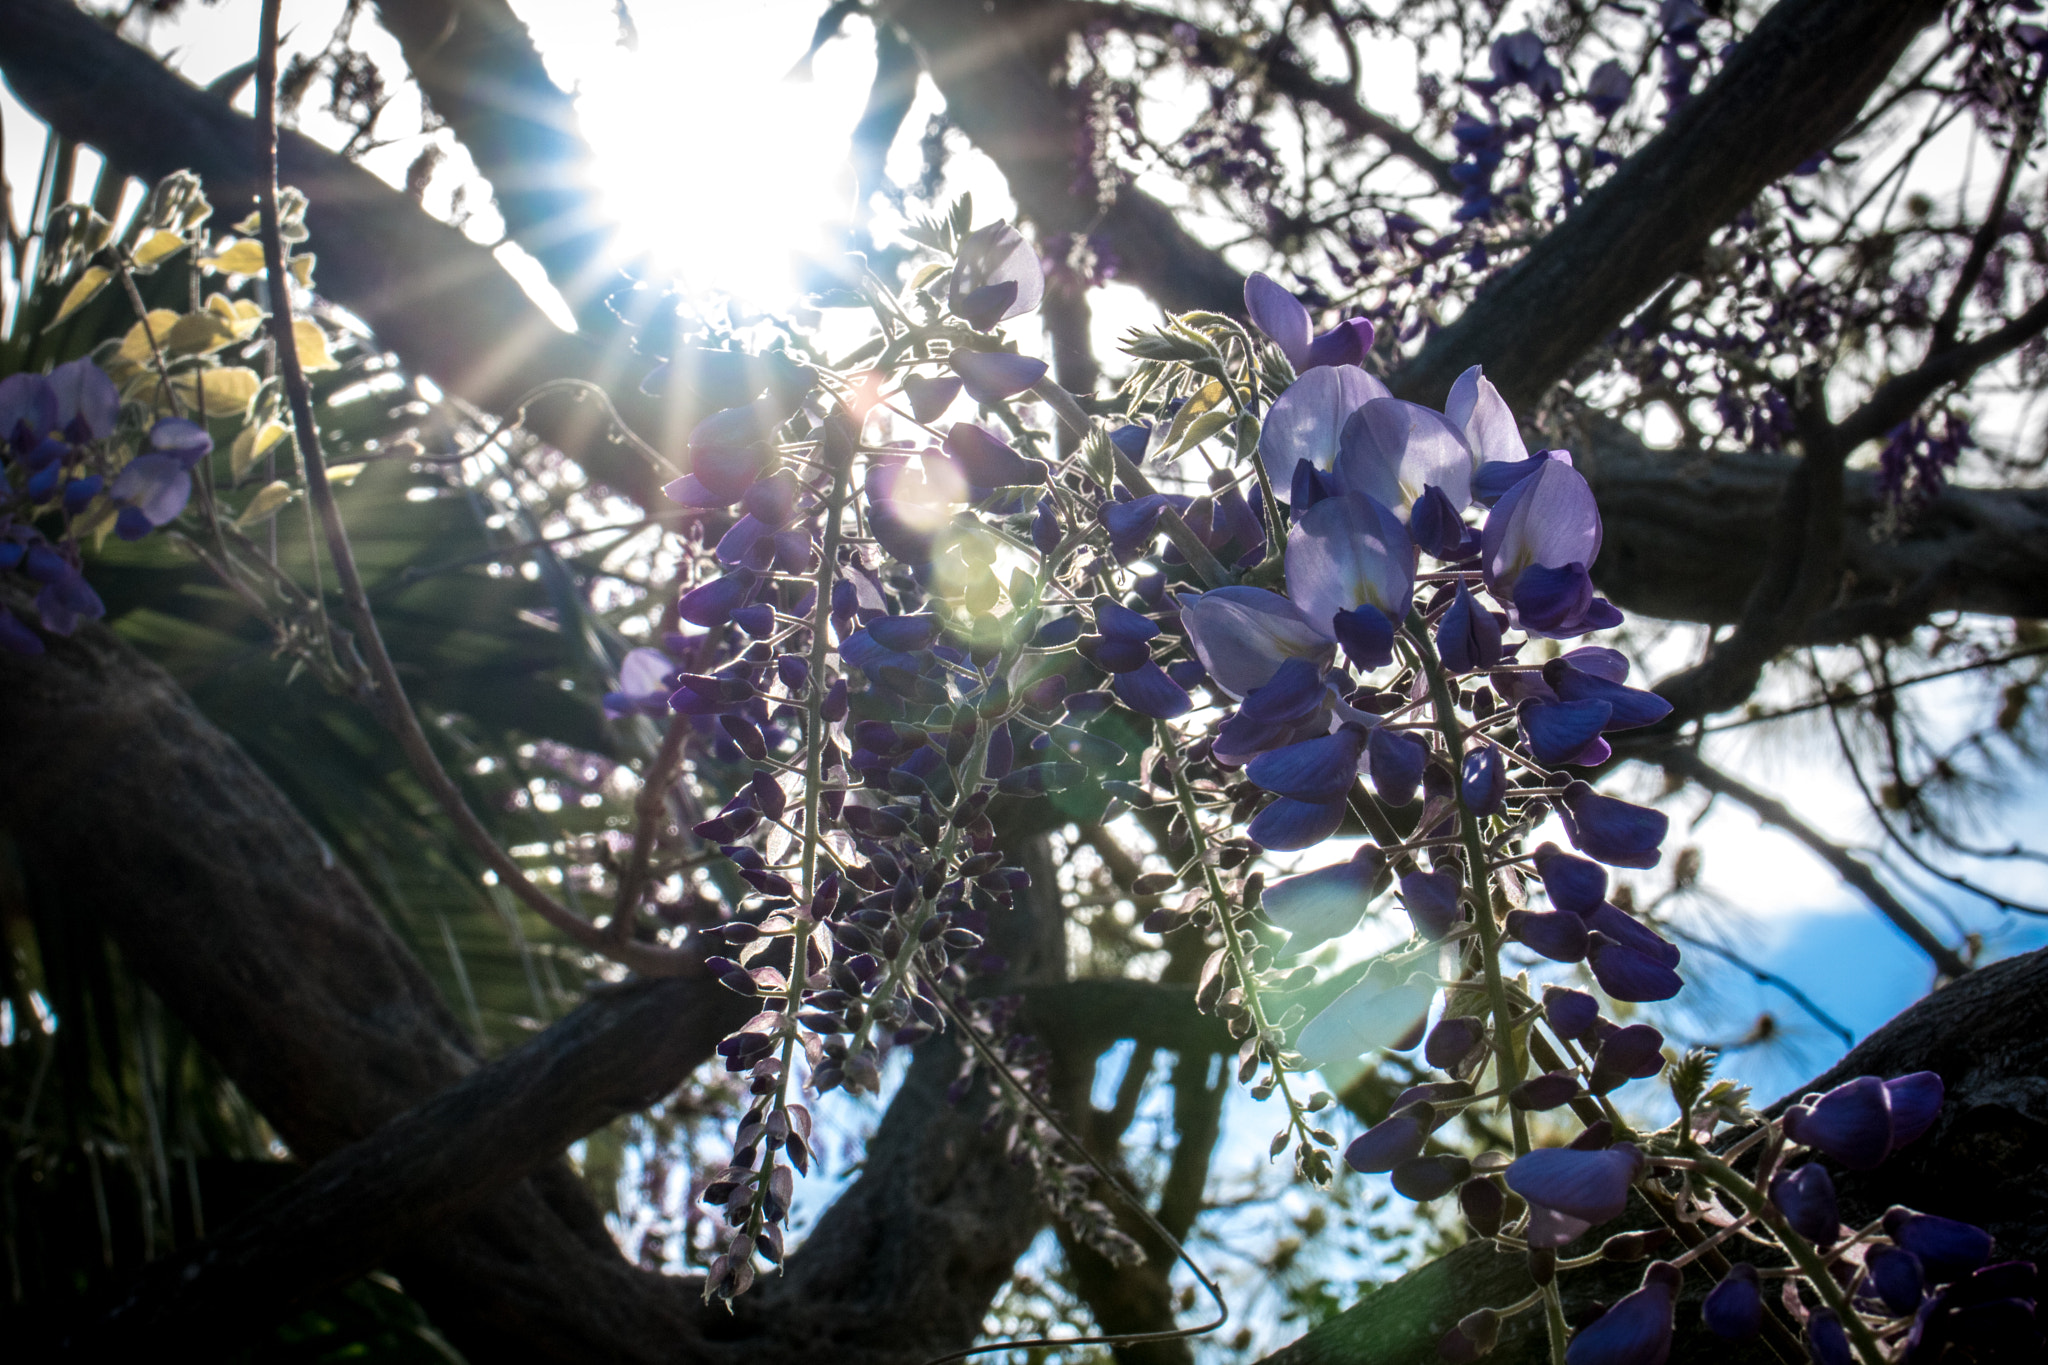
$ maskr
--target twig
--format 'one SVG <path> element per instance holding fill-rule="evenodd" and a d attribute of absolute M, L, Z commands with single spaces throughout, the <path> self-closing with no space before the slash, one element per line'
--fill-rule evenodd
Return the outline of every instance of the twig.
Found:
<path fill-rule="evenodd" d="M 1820 1007 L 1798 987 L 1787 979 L 1756 964 L 1731 949 L 1667 923 L 1662 930 L 1682 942 L 1711 953 L 1747 973 L 1757 981 L 1778 990 L 1793 1000 L 1807 1014 L 1841 1039 L 1845 1047 L 1854 1047 L 1855 1034 Z"/>
<path fill-rule="evenodd" d="M 579 945 L 651 975 L 674 975 L 701 968 L 695 953 L 636 942 L 620 943 L 538 887 L 478 820 L 433 751 L 378 629 L 328 477 L 309 386 L 297 351 L 278 210 L 276 95 L 280 0 L 263 0 L 260 23 L 256 115 L 262 160 L 259 181 L 260 232 L 272 297 L 270 326 L 305 468 L 308 495 L 318 514 L 344 599 L 350 610 L 388 721 L 415 772 L 464 840 L 523 904 Z"/>
<path fill-rule="evenodd" d="M 1759 819 L 1788 833 L 1824 861 L 1925 953 L 1945 976 L 1955 978 L 1968 974 L 1971 968 L 1954 950 L 1940 940 L 1879 880 L 1868 865 L 1800 819 L 1782 803 L 1709 765 L 1694 749 L 1676 746 L 1646 759 L 1661 765 L 1668 774 L 1696 782 L 1711 792 L 1730 797 L 1751 810 Z"/>

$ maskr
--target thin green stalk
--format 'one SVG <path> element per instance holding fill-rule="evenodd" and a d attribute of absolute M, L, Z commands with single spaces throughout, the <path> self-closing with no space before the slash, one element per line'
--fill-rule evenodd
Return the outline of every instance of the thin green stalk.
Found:
<path fill-rule="evenodd" d="M 1224 934 L 1226 952 L 1241 984 L 1255 1028 L 1263 1043 L 1271 1028 L 1252 968 L 1241 945 L 1230 901 L 1223 890 L 1214 865 L 1208 860 L 1206 837 L 1199 820 L 1193 793 L 1178 758 L 1178 741 L 1164 721 L 1156 722 L 1156 733 L 1171 770 L 1182 815 L 1189 828 L 1195 860 L 1202 869 L 1211 903 L 1216 907 Z M 1290 1127 L 1298 1134 L 1298 1141 L 1319 1148 L 1310 1136 L 1312 1129 L 1304 1109 L 1292 1094 L 1286 1071 L 1275 1056 L 1272 1069 L 1278 1089 L 1288 1109 Z"/>
<path fill-rule="evenodd" d="M 1863 1365 L 1886 1365 L 1884 1352 L 1868 1324 L 1854 1308 L 1817 1249 L 1806 1238 L 1787 1225 L 1783 1217 L 1758 1187 L 1721 1159 L 1690 1141 L 1687 1145 L 1688 1156 L 1696 1163 L 1696 1171 L 1736 1198 L 1745 1210 L 1767 1225 L 1823 1299 L 1839 1317 Z"/>
<path fill-rule="evenodd" d="M 1465 802 L 1461 785 L 1456 780 L 1464 756 L 1464 739 L 1449 686 L 1418 614 L 1411 611 L 1406 627 L 1423 666 L 1453 774 L 1453 787 L 1475 903 L 1475 920 L 1481 944 L 1482 968 L 1495 1022 L 1494 1041 L 1499 1086 L 1509 1091 L 1522 1081 L 1521 1061 L 1513 1046 L 1509 1000 L 1499 964 L 1500 931 L 1496 921 L 1491 877 L 1486 872 L 1488 861 L 1477 820 Z M 1531 1150 L 1526 1115 L 1511 1106 L 1510 1117 L 1517 1156 Z"/>

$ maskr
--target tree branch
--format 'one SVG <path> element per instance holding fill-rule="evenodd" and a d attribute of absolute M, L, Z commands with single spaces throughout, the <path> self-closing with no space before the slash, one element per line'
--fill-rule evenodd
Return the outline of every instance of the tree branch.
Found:
<path fill-rule="evenodd" d="M 1714 78 L 1514 266 L 1488 284 L 1452 325 L 1436 335 L 1389 381 L 1399 396 L 1439 405 L 1459 372 L 1484 363 L 1488 377 L 1518 409 L 1533 406 L 1586 352 L 1698 254 L 1716 232 L 1766 187 L 1841 135 L 1917 34 L 1942 13 L 1942 0 L 1780 0 L 1730 56 Z"/>
<path fill-rule="evenodd" d="M 397 40 L 409 69 L 433 112 L 445 119 L 492 188 L 508 235 L 536 259 L 587 326 L 609 316 L 593 305 L 607 272 L 611 225 L 597 218 L 591 175 L 592 152 L 580 135 L 572 99 L 553 83 L 524 23 L 503 0 L 376 0 L 377 19 Z"/>
<path fill-rule="evenodd" d="M 1948 1098 L 1934 1129 L 1872 1172 L 1832 1171 L 1847 1224 L 1857 1227 L 1894 1203 L 1975 1223 L 1994 1233 L 2000 1258 L 2039 1259 L 2048 1251 L 2048 1092 L 2039 1078 L 2048 1071 L 2048 951 L 2039 951 L 1983 968 L 1919 1001 L 1869 1037 L 1838 1063 L 1771 1107 L 1777 1113 L 1800 1096 L 1866 1073 L 1889 1077 L 1927 1068 L 1943 1076 Z M 1343 1365 L 1366 1358 L 1378 1365 L 1432 1365 L 1441 1336 L 1475 1307 L 1511 1303 L 1531 1288 L 1522 1257 L 1501 1255 L 1484 1242 L 1467 1245 L 1378 1290 L 1261 1363 L 1265 1365 Z M 1568 1314 L 1613 1301 L 1636 1287 L 1639 1265 L 1592 1266 L 1560 1278 Z M 1761 1344 L 1732 1344 L 1703 1331 L 1681 1331 L 1673 1341 L 1672 1365 L 1760 1365 L 1775 1358 Z M 1504 1321 L 1499 1344 L 1487 1360 L 1504 1365 L 1535 1365 L 1546 1358 L 1545 1334 L 1536 1314 Z M 1648 1209 L 1637 1203 L 1624 1219 L 1589 1232 L 1575 1247 L 1596 1247 L 1610 1233 L 1654 1223 Z M 1678 1313 L 1680 1323 L 1698 1323 L 1698 1302 L 1711 1284 L 1707 1276 L 1688 1272 Z"/>
<path fill-rule="evenodd" d="M 1879 880 L 1868 865 L 1806 823 L 1781 802 L 1712 767 L 1691 748 L 1674 746 L 1646 759 L 1658 763 L 1670 775 L 1698 783 L 1714 794 L 1727 796 L 1751 810 L 1763 822 L 1786 832 L 1826 863 L 1929 958 L 1944 976 L 1956 979 L 1972 970 L 1953 949 L 1939 939 Z"/>
<path fill-rule="evenodd" d="M 669 979 L 603 991 L 533 1040 L 397 1117 L 363 1140 L 336 1152 L 197 1247 L 153 1264 L 142 1280 L 74 1350 L 96 1355 L 119 1346 L 211 1337 L 225 1321 L 261 1325 L 293 1303 L 373 1269 L 426 1233 L 481 1206 L 559 1157 L 569 1145 L 616 1117 L 645 1108 L 675 1088 L 750 1011 L 744 1001 L 729 993 Z"/>

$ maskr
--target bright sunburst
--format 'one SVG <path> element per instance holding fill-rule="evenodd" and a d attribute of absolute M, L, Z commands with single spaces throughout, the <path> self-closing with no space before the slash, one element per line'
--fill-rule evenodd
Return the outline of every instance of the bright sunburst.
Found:
<path fill-rule="evenodd" d="M 639 42 L 624 47 L 607 5 L 546 0 L 520 6 L 557 80 L 578 92 L 581 129 L 594 150 L 601 214 L 620 224 L 622 254 L 643 259 L 695 290 L 718 290 L 761 301 L 785 299 L 795 287 L 794 256 L 829 251 L 828 227 L 849 220 L 853 208 L 846 135 L 859 117 L 874 71 L 872 47 L 853 35 L 822 50 L 808 82 L 785 78 L 807 45 L 819 8 L 812 3 L 709 3 L 704 0 L 633 6 Z"/>

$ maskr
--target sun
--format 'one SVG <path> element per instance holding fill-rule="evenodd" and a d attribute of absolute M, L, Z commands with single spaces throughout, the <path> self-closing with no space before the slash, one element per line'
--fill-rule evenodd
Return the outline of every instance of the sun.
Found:
<path fill-rule="evenodd" d="M 875 69 L 872 48 L 855 29 L 817 54 L 809 80 L 788 75 L 808 45 L 818 10 L 815 4 L 686 1 L 634 8 L 638 42 L 622 46 L 615 26 L 584 4 L 535 3 L 521 7 L 557 81 L 576 91 L 579 125 L 596 158 L 593 172 L 602 216 L 619 225 L 619 256 L 667 275 L 691 291 L 717 291 L 762 304 L 783 301 L 799 290 L 798 257 L 833 254 L 833 231 L 854 216 L 847 135 L 858 119 Z"/>

